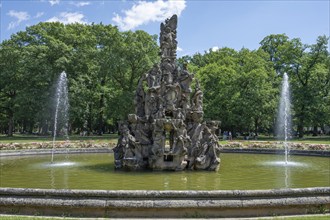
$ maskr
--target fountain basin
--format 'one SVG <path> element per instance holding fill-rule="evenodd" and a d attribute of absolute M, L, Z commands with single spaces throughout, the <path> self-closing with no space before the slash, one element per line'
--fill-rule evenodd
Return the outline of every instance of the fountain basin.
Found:
<path fill-rule="evenodd" d="M 1 152 L 0 213 L 5 214 L 61 215 L 100 217 L 232 217 L 322 213 L 330 209 L 329 165 L 330 159 L 326 157 L 291 156 L 291 160 L 296 162 L 300 166 L 280 166 L 275 163 L 284 159 L 282 155 L 264 154 L 272 152 L 263 150 L 262 154 L 222 153 L 221 158 L 223 163 L 218 172 L 197 171 L 167 172 L 123 172 L 114 170 L 111 150 L 105 149 L 100 149 L 98 154 L 96 149 L 71 149 L 56 152 L 61 154 L 55 154 L 54 164 L 50 164 L 48 155 L 40 155 L 41 151 L 28 151 L 12 152 Z M 69 152 L 84 152 L 89 154 L 66 154 Z M 266 164 L 272 161 L 276 164 Z M 29 153 L 29 156 L 21 156 Z"/>

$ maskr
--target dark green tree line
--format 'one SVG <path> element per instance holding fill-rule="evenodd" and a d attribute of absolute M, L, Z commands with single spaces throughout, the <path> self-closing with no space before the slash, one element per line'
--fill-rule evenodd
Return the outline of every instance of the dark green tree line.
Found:
<path fill-rule="evenodd" d="M 72 131 L 86 130 L 92 132 L 102 133 L 107 129 L 116 125 L 116 121 L 122 118 L 133 109 L 132 99 L 138 78 L 148 70 L 158 59 L 158 48 L 155 36 L 151 36 L 145 32 L 141 31 L 131 32 L 120 32 L 117 28 L 110 25 L 96 24 L 91 25 L 75 24 L 64 25 L 60 23 L 39 23 L 38 25 L 32 26 L 23 31 L 11 36 L 9 40 L 3 41 L 0 46 L 0 77 L 2 78 L 0 86 L 0 107 L 1 111 L 0 126 L 1 131 L 11 135 L 14 130 L 32 133 L 33 129 L 39 128 L 37 132 L 45 134 L 49 132 L 53 123 L 54 109 L 55 82 L 62 71 L 66 71 L 69 82 L 70 118 L 70 126 Z"/>
<path fill-rule="evenodd" d="M 329 38 L 325 36 L 319 36 L 317 39 L 315 44 L 309 45 L 303 44 L 300 39 L 295 38 L 290 40 L 286 35 L 282 34 L 278 35 L 272 35 L 268 36 L 261 41 L 261 48 L 269 54 L 269 58 L 272 62 L 275 70 L 280 74 L 287 72 L 291 79 L 292 93 L 293 109 L 294 123 L 298 132 L 300 137 L 302 137 L 304 133 L 304 128 L 309 127 L 314 127 L 314 134 L 316 132 L 317 127 L 322 127 L 330 124 L 330 104 L 329 100 L 330 76 L 330 69 L 329 62 L 330 58 L 328 50 L 328 42 Z"/>
<path fill-rule="evenodd" d="M 61 71 L 66 71 L 68 77 L 70 108 L 70 130 L 74 132 L 86 131 L 101 134 L 116 127 L 116 122 L 125 118 L 128 113 L 134 112 L 133 103 L 134 93 L 139 77 L 150 69 L 154 63 L 159 62 L 157 36 L 151 36 L 143 31 L 133 31 L 121 32 L 115 26 L 99 24 L 86 25 L 82 24 L 40 23 L 14 35 L 0 44 L 0 132 L 12 135 L 13 131 L 44 134 L 51 133 L 54 117 L 54 107 L 55 83 Z M 222 48 L 216 51 L 209 50 L 202 54 L 198 53 L 191 56 L 186 56 L 179 59 L 179 63 L 189 63 L 188 68 L 199 80 L 204 92 L 204 110 L 206 119 L 220 120 L 222 129 L 241 132 L 266 132 L 271 133 L 274 126 L 279 96 L 280 84 L 284 72 L 288 73 L 292 87 L 293 115 L 295 129 L 302 136 L 306 127 L 322 127 L 330 124 L 330 58 L 328 50 L 328 37 L 320 36 L 313 45 L 304 45 L 300 39 L 290 39 L 284 34 L 265 36 L 257 50 Z"/>
<path fill-rule="evenodd" d="M 300 39 L 290 39 L 284 34 L 266 36 L 260 43 L 260 48 L 253 51 L 244 48 L 238 51 L 228 48 L 222 48 L 216 51 L 209 50 L 203 54 L 181 57 L 180 62 L 189 62 L 189 68 L 201 82 L 204 89 L 205 117 L 222 121 L 222 130 L 228 130 L 245 132 L 250 131 L 257 133 L 261 131 L 266 132 L 272 132 L 274 126 L 277 110 L 281 80 L 284 72 L 289 73 L 292 90 L 292 97 L 293 107 L 292 112 L 294 123 L 294 128 L 302 138 L 305 128 L 314 127 L 315 132 L 318 127 L 330 124 L 330 104 L 329 100 L 330 76 L 330 56 L 327 50 L 329 37 L 319 36 L 314 45 L 303 45 Z"/>

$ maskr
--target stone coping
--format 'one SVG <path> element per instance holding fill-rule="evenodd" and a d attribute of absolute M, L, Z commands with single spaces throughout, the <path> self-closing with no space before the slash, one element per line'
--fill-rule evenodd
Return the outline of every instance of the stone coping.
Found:
<path fill-rule="evenodd" d="M 330 187 L 321 187 L 299 188 L 265 189 L 267 190 L 88 190 L 66 189 L 47 189 L 25 188 L 9 188 L 0 188 L 0 196 L 9 196 L 13 195 L 18 196 L 45 197 L 50 197 L 83 198 L 96 198 L 129 199 L 134 199 L 138 198 L 147 199 L 149 198 L 159 200 L 167 198 L 176 199 L 189 199 L 193 198 L 206 199 L 215 198 L 219 199 L 242 198 L 253 198 L 270 197 L 274 198 L 276 197 L 280 198 L 293 196 L 298 197 L 300 196 L 307 197 L 323 196 L 330 195 Z M 328 197 L 330 203 L 330 197 L 329 198 Z"/>
<path fill-rule="evenodd" d="M 328 213 L 330 208 L 330 187 L 317 187 L 315 188 L 283 189 L 261 190 L 227 190 L 205 191 L 173 191 L 123 190 L 69 190 L 37 189 L 11 188 L 0 188 L 0 214 L 26 214 L 59 216 L 98 217 L 151 217 L 155 218 L 186 217 L 248 217 L 282 215 L 297 214 L 305 214 Z"/>
<path fill-rule="evenodd" d="M 220 150 L 223 153 L 242 153 L 261 154 L 285 154 L 285 150 L 283 149 L 268 149 L 256 148 L 258 149 L 252 148 L 224 148 Z M 289 151 L 290 155 L 312 156 L 330 157 L 330 149 L 329 151 L 327 150 L 319 151 L 321 150 L 291 150 Z"/>

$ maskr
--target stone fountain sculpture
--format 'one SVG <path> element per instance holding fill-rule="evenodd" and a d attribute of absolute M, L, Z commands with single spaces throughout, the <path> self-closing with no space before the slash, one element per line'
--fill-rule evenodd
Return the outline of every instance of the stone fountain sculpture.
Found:
<path fill-rule="evenodd" d="M 160 25 L 161 32 L 160 34 L 161 64 L 155 64 L 151 70 L 140 78 L 137 87 L 134 100 L 135 108 L 135 114 L 128 115 L 128 121 L 123 121 L 119 123 L 119 132 L 120 134 L 117 146 L 114 148 L 115 164 L 115 169 L 144 170 L 142 169 L 161 170 L 182 170 L 186 169 L 197 170 L 217 170 L 220 164 L 218 139 L 215 133 L 218 128 L 219 122 L 215 121 L 203 122 L 203 93 L 196 79 L 194 92 L 191 88 L 191 84 L 195 76 L 188 71 L 185 65 L 181 69 L 177 63 L 176 56 L 177 43 L 176 39 L 177 19 L 178 16 L 174 15 L 170 18 Z"/>

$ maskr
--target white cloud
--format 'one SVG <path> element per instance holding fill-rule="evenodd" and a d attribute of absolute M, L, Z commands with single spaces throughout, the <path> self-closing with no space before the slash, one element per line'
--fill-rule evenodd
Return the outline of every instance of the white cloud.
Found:
<path fill-rule="evenodd" d="M 215 52 L 219 50 L 219 47 L 217 46 L 213 46 L 211 49 L 211 51 Z"/>
<path fill-rule="evenodd" d="M 177 46 L 177 51 L 180 52 L 184 51 L 183 50 L 182 48 L 178 47 Z"/>
<path fill-rule="evenodd" d="M 51 5 L 52 6 L 60 3 L 60 0 L 49 0 L 49 2 Z"/>
<path fill-rule="evenodd" d="M 64 24 L 75 23 L 82 23 L 84 24 L 88 22 L 85 20 L 84 19 L 84 15 L 80 13 L 76 12 L 70 13 L 72 12 L 63 12 L 61 13 L 60 13 L 59 17 L 53 17 L 47 20 L 46 22 L 60 22 Z"/>
<path fill-rule="evenodd" d="M 44 15 L 44 12 L 38 12 L 35 16 L 34 18 L 39 18 Z"/>
<path fill-rule="evenodd" d="M 16 27 L 22 22 L 30 19 L 30 15 L 27 12 L 21 11 L 10 10 L 7 14 L 8 15 L 11 17 L 15 18 L 16 20 L 17 21 L 13 21 L 9 23 L 8 29 L 12 29 Z"/>
<path fill-rule="evenodd" d="M 81 7 L 86 6 L 91 4 L 91 2 L 85 1 L 86 2 L 82 1 L 77 1 L 79 2 L 75 1 L 74 2 L 70 2 L 70 4 L 76 6 L 77 7 Z"/>
<path fill-rule="evenodd" d="M 125 31 L 128 30 L 133 29 L 141 25 L 146 24 L 150 22 L 155 22 L 163 21 L 167 18 L 171 17 L 173 14 L 177 14 L 179 16 L 186 6 L 186 0 L 158 0 L 154 2 L 140 1 L 134 4 L 131 9 L 124 11 L 123 10 L 124 16 L 119 16 L 117 13 L 112 19 L 119 27 L 121 29 Z"/>

